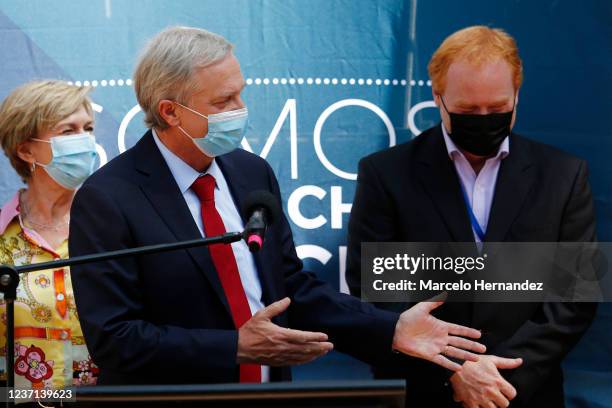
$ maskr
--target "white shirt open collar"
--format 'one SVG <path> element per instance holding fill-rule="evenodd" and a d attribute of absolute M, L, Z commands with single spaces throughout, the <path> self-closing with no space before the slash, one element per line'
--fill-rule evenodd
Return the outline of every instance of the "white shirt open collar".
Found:
<path fill-rule="evenodd" d="M 154 129 L 152 129 L 153 138 L 159 150 L 166 162 L 182 194 L 189 190 L 198 177 L 207 174 L 212 175 L 216 181 L 216 188 L 218 189 L 223 187 L 224 181 L 221 171 L 215 159 L 214 158 L 207 170 L 202 173 L 199 172 L 186 163 L 167 148 L 159 138 Z"/>

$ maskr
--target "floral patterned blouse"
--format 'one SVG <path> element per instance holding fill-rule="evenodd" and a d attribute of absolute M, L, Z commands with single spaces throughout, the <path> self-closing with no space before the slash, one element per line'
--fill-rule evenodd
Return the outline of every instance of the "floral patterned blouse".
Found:
<path fill-rule="evenodd" d="M 79 322 L 75 304 L 69 269 L 61 268 L 55 270 L 39 271 L 21 275 L 15 303 L 15 346 L 13 358 L 15 359 L 15 386 L 20 389 L 61 388 L 79 385 L 92 385 L 96 383 L 98 371 L 87 350 Z M 50 248 L 49 244 L 35 231 L 23 226 L 20 215 L 19 192 L 0 210 L 0 264 L 21 265 L 48 261 L 68 257 L 68 241 L 63 242 L 59 248 Z M 0 299 L 0 370 L 2 378 L 6 380 L 6 314 L 4 301 Z"/>

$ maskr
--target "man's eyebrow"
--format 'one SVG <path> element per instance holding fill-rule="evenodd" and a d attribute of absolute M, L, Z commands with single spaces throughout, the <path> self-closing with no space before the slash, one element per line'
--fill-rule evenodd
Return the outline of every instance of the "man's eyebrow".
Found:
<path fill-rule="evenodd" d="M 238 90 L 230 89 L 226 89 L 222 90 L 219 94 L 215 95 L 215 99 L 223 98 L 224 97 L 228 97 L 238 92 L 239 93 L 243 91 L 246 86 L 246 82 L 243 82 L 241 86 Z"/>
<path fill-rule="evenodd" d="M 478 106 L 478 104 L 463 100 L 460 100 L 455 103 L 456 106 L 465 107 L 471 107 Z M 510 101 L 506 98 L 502 98 L 504 99 L 499 99 L 488 104 L 487 105 L 491 106 L 504 105 Z"/>

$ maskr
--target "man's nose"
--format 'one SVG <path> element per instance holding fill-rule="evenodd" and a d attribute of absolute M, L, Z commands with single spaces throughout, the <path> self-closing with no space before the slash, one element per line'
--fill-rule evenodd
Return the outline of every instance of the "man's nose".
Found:
<path fill-rule="evenodd" d="M 479 115 L 485 115 L 491 113 L 491 111 L 488 107 L 484 106 L 486 107 L 479 107 L 476 111 L 475 113 Z"/>
<path fill-rule="evenodd" d="M 236 105 L 235 109 L 241 109 L 245 107 L 246 106 L 244 102 L 240 96 L 239 95 L 236 99 Z"/>

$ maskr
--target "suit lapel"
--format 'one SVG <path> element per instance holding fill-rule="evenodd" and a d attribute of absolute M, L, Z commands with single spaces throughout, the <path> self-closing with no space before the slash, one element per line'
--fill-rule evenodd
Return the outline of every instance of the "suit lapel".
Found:
<path fill-rule="evenodd" d="M 512 135 L 510 139 L 510 149 L 509 154 L 501 163 L 497 179 L 493 201 L 490 212 L 489 220 L 485 237 L 485 241 L 490 242 L 503 242 L 511 226 L 515 220 L 534 182 L 533 162 L 529 150 L 521 142 L 517 137 Z"/>
<path fill-rule="evenodd" d="M 167 226 L 172 232 L 178 241 L 191 240 L 201 238 L 201 235 L 178 186 L 160 152 L 155 144 L 151 131 L 148 131 L 135 147 L 138 158 L 136 167 L 138 171 L 146 176 L 140 186 L 145 195 L 151 203 Z M 228 303 L 207 247 L 194 247 L 186 250 L 193 259 L 198 268 L 208 280 L 229 314 L 231 315 Z"/>
<path fill-rule="evenodd" d="M 428 138 L 423 143 L 423 152 L 419 156 L 419 178 L 421 182 L 448 229 L 453 240 L 457 242 L 473 242 L 474 240 L 465 202 L 461 191 L 459 178 L 445 146 L 440 126 L 437 126 L 429 133 L 418 136 Z"/>

